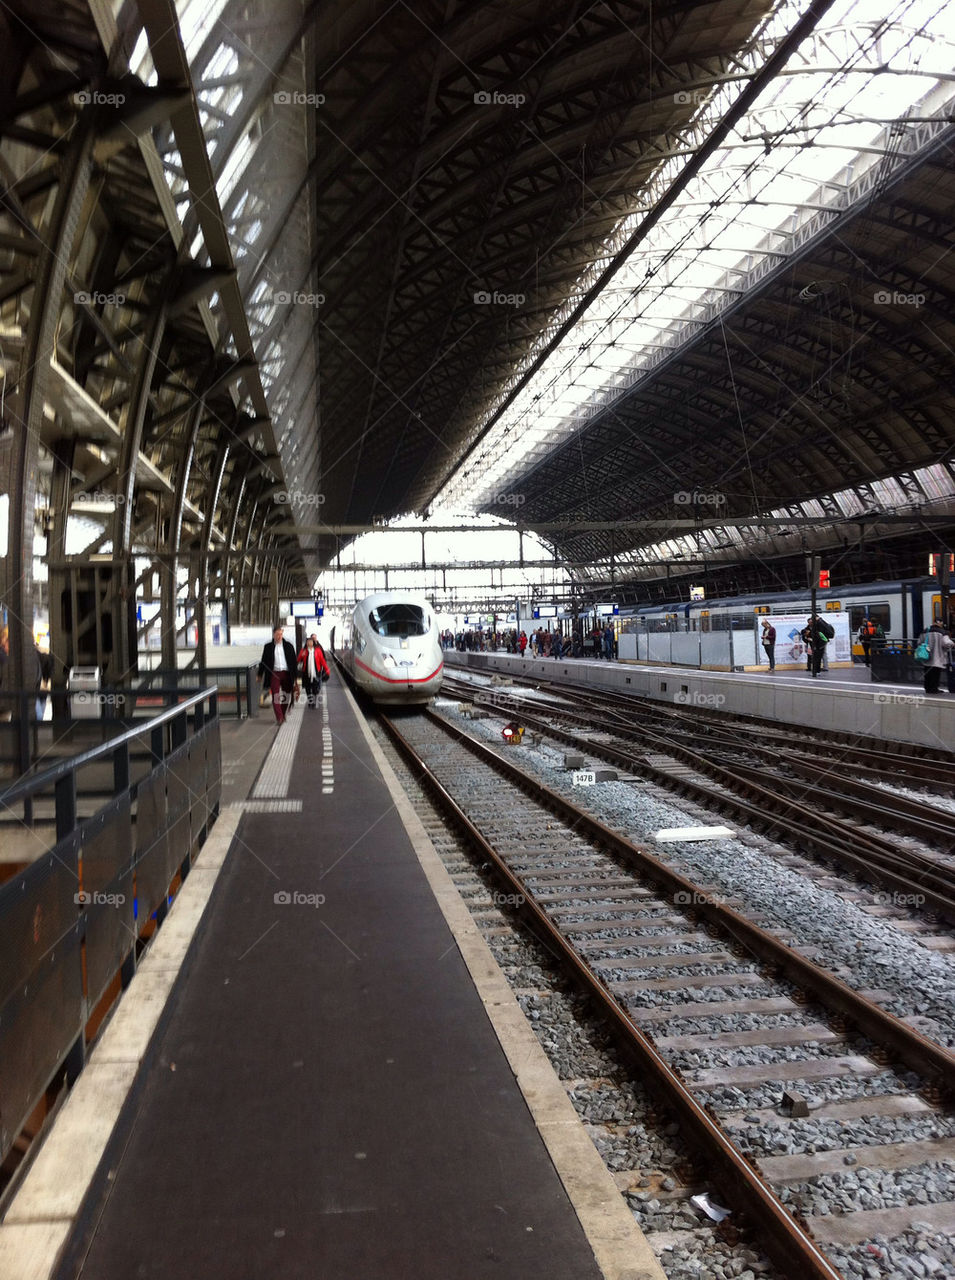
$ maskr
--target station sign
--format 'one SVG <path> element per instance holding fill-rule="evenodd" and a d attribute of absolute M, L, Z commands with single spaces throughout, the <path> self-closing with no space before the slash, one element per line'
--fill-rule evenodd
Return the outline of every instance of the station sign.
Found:
<path fill-rule="evenodd" d="M 690 585 L 690 598 L 691 602 L 701 601 L 705 599 L 705 586 L 696 586 Z"/>
<path fill-rule="evenodd" d="M 302 619 L 307 618 L 319 618 L 323 616 L 323 605 L 314 600 L 294 600 L 290 602 L 290 615 L 294 618 Z"/>
<path fill-rule="evenodd" d="M 534 607 L 533 616 L 536 619 L 557 618 L 557 608 L 553 605 L 539 605 Z"/>

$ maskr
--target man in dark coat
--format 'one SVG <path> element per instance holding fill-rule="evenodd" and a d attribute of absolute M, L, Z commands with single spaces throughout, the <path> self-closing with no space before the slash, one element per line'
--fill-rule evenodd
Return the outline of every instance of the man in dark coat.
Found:
<path fill-rule="evenodd" d="M 294 646 L 283 638 L 283 629 L 280 625 L 273 630 L 273 640 L 265 645 L 258 669 L 263 685 L 263 689 L 271 692 L 273 708 L 278 725 L 284 724 L 293 700 L 293 690 L 297 677 L 297 660 Z"/>

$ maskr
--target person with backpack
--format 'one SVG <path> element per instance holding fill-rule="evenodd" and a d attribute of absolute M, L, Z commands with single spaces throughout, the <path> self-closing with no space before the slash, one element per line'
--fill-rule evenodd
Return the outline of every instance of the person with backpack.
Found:
<path fill-rule="evenodd" d="M 818 676 L 821 669 L 828 670 L 828 665 L 825 655 L 826 647 L 829 640 L 818 613 L 807 620 L 807 628 L 801 633 L 803 638 L 808 641 L 809 659 L 809 668 L 814 676 Z"/>
<path fill-rule="evenodd" d="M 823 645 L 821 659 L 821 670 L 825 672 L 829 672 L 828 653 L 828 644 L 834 639 L 835 631 L 832 625 L 824 618 L 817 614 L 816 619 L 819 630 L 825 638 L 825 644 Z"/>
<path fill-rule="evenodd" d="M 917 651 L 916 655 L 924 664 L 923 682 L 926 695 L 939 693 L 939 685 L 942 671 L 949 667 L 951 654 L 955 644 L 940 622 L 936 622 L 920 637 L 919 648 L 923 646 L 928 655 L 921 659 Z"/>

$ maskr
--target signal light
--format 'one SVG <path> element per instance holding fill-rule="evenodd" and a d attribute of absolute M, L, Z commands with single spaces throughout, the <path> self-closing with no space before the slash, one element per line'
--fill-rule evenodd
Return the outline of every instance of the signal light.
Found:
<path fill-rule="evenodd" d="M 826 570 L 820 569 L 818 576 L 818 587 L 822 590 L 826 590 L 830 588 L 830 572 L 827 568 Z"/>
<path fill-rule="evenodd" d="M 513 722 L 509 722 L 502 730 L 502 736 L 506 743 L 515 743 L 519 744 L 523 736 L 524 728 Z"/>

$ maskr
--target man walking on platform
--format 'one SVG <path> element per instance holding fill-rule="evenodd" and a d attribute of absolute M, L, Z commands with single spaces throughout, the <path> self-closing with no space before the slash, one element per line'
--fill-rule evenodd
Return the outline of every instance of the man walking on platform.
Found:
<path fill-rule="evenodd" d="M 258 670 L 262 678 L 263 688 L 271 692 L 273 709 L 278 725 L 284 724 L 293 699 L 293 689 L 296 682 L 297 662 L 295 650 L 292 644 L 283 640 L 283 629 L 280 625 L 273 630 L 273 640 L 265 645 Z"/>

